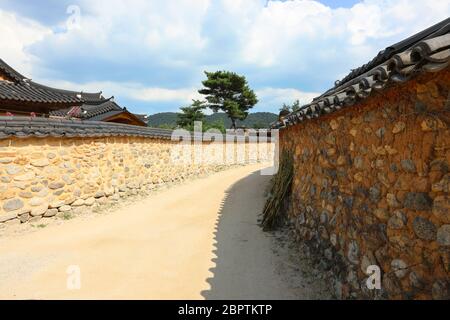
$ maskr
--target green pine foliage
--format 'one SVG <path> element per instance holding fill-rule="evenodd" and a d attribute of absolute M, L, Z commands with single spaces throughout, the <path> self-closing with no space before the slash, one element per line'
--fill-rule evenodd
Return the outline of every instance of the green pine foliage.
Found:
<path fill-rule="evenodd" d="M 206 108 L 203 102 L 199 100 L 193 100 L 193 102 L 191 106 L 183 107 L 180 108 L 182 112 L 177 114 L 177 119 L 176 124 L 180 127 L 184 128 L 193 126 L 195 121 L 203 121 L 205 116 L 202 110 Z"/>
<path fill-rule="evenodd" d="M 207 79 L 202 82 L 203 88 L 198 91 L 201 94 L 205 96 L 206 103 L 209 108 L 215 112 L 222 111 L 231 119 L 231 128 L 237 128 L 237 120 L 245 120 L 249 114 L 249 110 L 258 102 L 256 95 L 250 88 L 245 77 L 229 71 L 205 72 Z"/>

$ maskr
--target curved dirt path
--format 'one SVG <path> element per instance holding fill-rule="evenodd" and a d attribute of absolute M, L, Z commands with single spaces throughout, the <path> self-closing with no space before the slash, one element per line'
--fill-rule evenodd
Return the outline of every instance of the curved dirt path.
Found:
<path fill-rule="evenodd" d="M 138 203 L 89 219 L 74 219 L 59 225 L 51 225 L 38 231 L 18 236 L 0 238 L 0 299 L 162 299 L 247 298 L 288 299 L 321 297 L 320 288 L 302 278 L 299 272 L 288 275 L 290 271 L 285 268 L 286 254 L 280 253 L 272 235 L 262 232 L 257 225 L 257 219 L 264 203 L 264 190 L 270 178 L 259 174 L 260 165 L 251 165 L 225 171 L 159 192 Z M 81 289 L 67 289 L 67 282 L 72 283 L 79 267 Z"/>

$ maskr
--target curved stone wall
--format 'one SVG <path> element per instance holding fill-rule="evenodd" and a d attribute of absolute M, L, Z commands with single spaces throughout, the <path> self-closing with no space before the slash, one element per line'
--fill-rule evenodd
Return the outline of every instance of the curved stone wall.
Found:
<path fill-rule="evenodd" d="M 414 299 L 428 298 L 449 299 L 450 259 L 450 200 L 449 195 L 450 169 L 450 72 L 448 68 L 443 71 L 420 76 L 404 84 L 393 86 L 378 93 L 358 104 L 329 115 L 285 128 L 280 131 L 280 149 L 291 149 L 295 155 L 294 163 L 295 169 L 289 215 L 296 228 L 298 238 L 307 243 L 313 252 L 320 256 L 321 264 L 334 275 L 337 297 L 348 298 L 352 297 Z M 368 265 L 380 266 L 382 283 L 380 289 L 368 290 L 366 283 Z"/>
<path fill-rule="evenodd" d="M 201 143 L 196 147 L 189 141 L 181 150 L 179 143 L 166 138 L 128 136 L 124 137 L 66 137 L 68 136 L 39 138 L 32 136 L 22 138 L 12 137 L 0 140 L 0 227 L 34 221 L 55 216 L 61 216 L 72 210 L 110 201 L 119 201 L 121 198 L 151 189 L 158 185 L 170 182 L 182 181 L 188 178 L 216 171 L 236 163 L 211 162 L 206 158 L 196 163 L 179 161 L 171 156 L 176 145 L 178 152 L 184 150 L 193 156 L 199 146 L 203 148 L 203 157 L 209 157 L 207 146 L 214 147 L 211 143 Z M 244 162 L 251 161 L 248 153 L 255 149 L 248 148 L 249 143 L 244 143 L 242 148 L 234 148 L 236 144 L 230 143 L 235 151 L 245 151 Z M 228 146 L 224 145 L 220 147 L 225 153 Z"/>

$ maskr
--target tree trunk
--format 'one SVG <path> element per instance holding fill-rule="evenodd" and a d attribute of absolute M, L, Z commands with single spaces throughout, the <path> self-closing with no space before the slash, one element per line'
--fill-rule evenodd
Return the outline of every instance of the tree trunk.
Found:
<path fill-rule="evenodd" d="M 231 118 L 232 124 L 231 129 L 232 129 L 236 130 L 236 119 L 235 118 Z"/>

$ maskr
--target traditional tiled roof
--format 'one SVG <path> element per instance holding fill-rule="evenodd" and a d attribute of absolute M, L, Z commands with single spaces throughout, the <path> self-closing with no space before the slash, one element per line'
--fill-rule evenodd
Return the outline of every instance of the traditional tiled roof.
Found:
<path fill-rule="evenodd" d="M 92 102 L 86 103 L 82 105 L 79 114 L 75 117 L 80 119 L 94 121 L 102 121 L 120 113 L 127 113 L 138 121 L 142 122 L 142 125 L 147 124 L 135 115 L 129 112 L 125 108 L 121 108 L 118 104 L 113 101 L 113 96 L 112 98 L 102 100 L 98 102 Z M 52 116 L 62 117 L 66 117 L 71 108 L 65 108 L 59 110 L 51 111 L 50 114 Z"/>
<path fill-rule="evenodd" d="M 49 108 L 53 105 L 62 104 L 69 104 L 73 105 L 82 104 L 83 100 L 79 98 L 68 95 L 63 94 L 56 91 L 46 90 L 35 86 L 31 83 L 26 81 L 18 83 L 6 81 L 0 81 L 0 100 L 4 100 L 24 102 L 31 102 L 44 103 L 49 104 Z"/>
<path fill-rule="evenodd" d="M 27 78 L 22 75 L 10 66 L 7 64 L 1 59 L 0 60 L 0 71 L 2 71 L 16 82 L 22 82 L 27 79 Z"/>
<path fill-rule="evenodd" d="M 172 130 L 129 125 L 116 123 L 95 121 L 87 121 L 32 117 L 20 117 L 14 116 L 12 117 L 0 116 L 0 139 L 15 137 L 21 138 L 32 137 L 96 137 L 119 136 L 129 136 L 146 137 L 162 139 L 171 139 Z"/>
<path fill-rule="evenodd" d="M 48 107 L 52 109 L 61 107 L 61 104 L 68 105 L 80 105 L 87 101 L 98 101 L 102 99 L 101 93 L 88 93 L 78 92 L 54 88 L 34 82 L 19 73 L 1 59 L 0 60 L 0 72 L 4 73 L 12 81 L 0 80 L 0 100 L 41 103 L 48 104 Z"/>
<path fill-rule="evenodd" d="M 113 111 L 119 112 L 123 112 L 125 109 L 116 104 L 113 100 L 108 100 L 98 105 L 90 105 L 86 104 L 82 106 L 82 109 L 87 113 L 83 113 L 82 117 L 85 118 L 93 118 L 107 113 Z"/>
<path fill-rule="evenodd" d="M 133 114 L 137 117 L 142 121 L 145 123 L 148 123 L 149 119 L 148 120 L 148 115 L 146 114 Z"/>
<path fill-rule="evenodd" d="M 336 81 L 335 86 L 308 104 L 303 106 L 297 111 L 291 113 L 273 124 L 272 128 L 280 128 L 298 123 L 302 121 L 319 117 L 352 105 L 359 101 L 368 97 L 374 91 L 378 91 L 393 83 L 404 82 L 423 72 L 435 72 L 446 68 L 450 61 L 450 18 L 437 24 L 383 50 L 371 61 L 359 68 L 354 70 L 340 81 Z"/>
<path fill-rule="evenodd" d="M 106 99 L 102 96 L 102 92 L 90 93 L 80 92 L 54 88 L 34 82 L 20 74 L 2 60 L 0 58 L 0 74 L 6 75 L 6 79 L 0 81 L 0 102 L 5 101 L 7 106 L 12 102 L 29 103 L 38 103 L 46 108 L 45 112 L 50 114 L 51 116 L 66 117 L 69 110 L 72 116 L 83 120 L 100 121 L 105 120 L 118 114 L 125 113 L 128 118 L 133 118 L 135 123 L 145 126 L 147 123 L 137 116 L 122 108 L 114 102 L 113 97 Z"/>
<path fill-rule="evenodd" d="M 100 104 L 94 104 L 86 103 L 81 106 L 81 111 L 78 117 L 80 118 L 87 119 L 111 111 L 120 111 L 124 110 L 113 101 L 109 99 L 104 99 Z M 63 109 L 55 110 L 50 112 L 50 115 L 54 116 L 65 117 L 72 108 L 65 108 Z"/>
<path fill-rule="evenodd" d="M 87 93 L 82 91 L 74 91 L 62 89 L 55 88 L 47 86 L 31 81 L 30 82 L 34 87 L 49 91 L 54 92 L 75 98 L 79 99 L 84 102 L 95 103 L 100 103 L 106 100 L 102 95 L 102 92 L 91 93 Z"/>

